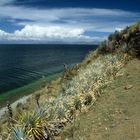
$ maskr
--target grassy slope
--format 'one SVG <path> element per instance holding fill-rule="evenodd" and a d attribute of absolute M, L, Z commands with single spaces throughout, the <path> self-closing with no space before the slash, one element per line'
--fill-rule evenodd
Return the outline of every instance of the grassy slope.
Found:
<path fill-rule="evenodd" d="M 90 108 L 89 112 L 85 114 L 81 114 L 79 118 L 76 120 L 74 125 L 69 125 L 58 139 L 62 140 L 67 138 L 67 140 L 94 140 L 133 140 L 139 140 L 140 136 L 140 123 L 139 119 L 140 115 L 140 92 L 139 94 L 140 88 L 139 84 L 140 82 L 140 61 L 138 60 L 131 60 L 123 69 L 123 74 L 121 77 L 117 77 L 115 81 L 109 86 L 104 90 L 104 94 L 99 98 L 95 105 Z M 129 86 L 132 85 L 133 87 L 129 89 L 126 90 L 125 87 Z"/>

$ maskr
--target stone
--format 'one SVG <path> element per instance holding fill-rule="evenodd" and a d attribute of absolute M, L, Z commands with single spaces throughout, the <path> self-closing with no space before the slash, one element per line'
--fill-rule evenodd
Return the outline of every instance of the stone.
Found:
<path fill-rule="evenodd" d="M 125 120 L 130 120 L 129 117 L 125 117 Z"/>
<path fill-rule="evenodd" d="M 109 127 L 113 128 L 116 127 L 116 124 L 113 124 Z"/>
<path fill-rule="evenodd" d="M 133 85 L 127 85 L 126 87 L 125 85 L 125 90 L 129 90 L 129 89 L 133 88 Z"/>

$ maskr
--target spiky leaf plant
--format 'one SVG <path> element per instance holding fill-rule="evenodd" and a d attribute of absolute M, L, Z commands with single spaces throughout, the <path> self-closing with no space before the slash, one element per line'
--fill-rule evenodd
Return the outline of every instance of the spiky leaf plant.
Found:
<path fill-rule="evenodd" d="M 20 127 L 17 127 L 13 128 L 13 136 L 14 140 L 27 140 L 26 137 L 24 130 Z"/>
<path fill-rule="evenodd" d="M 44 122 L 42 121 L 44 121 L 42 117 L 41 119 L 41 116 L 39 115 L 41 115 L 39 111 L 39 113 L 36 111 L 31 111 L 33 112 L 28 112 L 24 114 L 21 120 L 21 124 L 23 125 L 24 129 L 25 132 L 28 138 L 32 140 L 32 139 L 35 140 L 46 140 L 48 139 L 48 135 L 45 133 L 43 125 Z"/>

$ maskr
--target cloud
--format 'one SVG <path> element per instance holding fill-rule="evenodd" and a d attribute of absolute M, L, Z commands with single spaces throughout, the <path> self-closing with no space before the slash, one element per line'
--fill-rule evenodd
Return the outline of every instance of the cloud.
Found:
<path fill-rule="evenodd" d="M 33 25 L 34 26 L 27 25 L 21 30 L 15 31 L 15 36 L 23 38 L 23 37 L 28 38 L 60 38 L 75 37 L 80 37 L 84 32 L 84 30 L 82 29 L 64 28 L 57 26 L 51 26 L 47 27 L 43 26 L 39 26 Z"/>
<path fill-rule="evenodd" d="M 122 28 L 117 28 L 114 30 L 118 31 L 122 31 L 124 29 Z"/>
<path fill-rule="evenodd" d="M 79 28 L 67 28 L 56 26 L 48 26 L 26 25 L 23 29 L 19 30 L 17 30 L 13 33 L 8 33 L 1 30 L 0 31 L 0 38 L 4 40 L 11 40 L 15 41 L 22 40 L 31 41 L 29 40 L 36 41 L 42 41 L 46 43 L 47 42 L 51 42 L 53 43 L 58 42 L 62 42 L 67 43 L 65 42 L 72 43 L 81 43 L 79 42 L 86 43 L 93 43 L 101 41 L 104 38 L 97 37 L 93 37 L 85 36 L 84 33 L 85 31 L 83 29 Z"/>
<path fill-rule="evenodd" d="M 1 41 L 3 39 L 9 38 L 10 34 L 2 30 L 0 30 L 0 37 Z"/>
<path fill-rule="evenodd" d="M 93 29 L 97 31 L 98 29 L 102 28 L 102 31 L 104 30 L 105 32 L 106 27 L 104 28 L 102 27 L 106 26 L 109 30 L 109 32 L 114 31 L 114 27 L 110 26 L 111 23 L 115 25 L 117 21 L 117 25 L 121 25 L 126 24 L 124 25 L 130 24 L 136 20 L 139 19 L 140 15 L 139 13 L 134 13 L 132 12 L 115 9 L 110 9 L 90 8 L 64 8 L 56 9 L 58 8 L 48 9 L 43 9 L 31 8 L 16 6 L 7 5 L 5 6 L 0 6 L 0 17 L 3 18 L 7 18 L 13 22 L 14 22 L 15 19 L 15 22 L 20 25 L 24 25 L 24 26 L 28 24 L 33 25 L 31 24 L 42 25 L 49 25 L 70 26 L 78 26 L 87 30 L 89 30 Z M 19 19 L 19 21 L 16 20 Z"/>
<path fill-rule="evenodd" d="M 33 40 L 52 41 L 85 42 L 95 42 L 101 41 L 106 38 L 106 36 L 102 37 L 98 36 L 85 35 L 85 32 L 91 32 L 89 31 L 101 33 L 102 32 L 112 32 L 116 30 L 117 29 L 122 29 L 127 26 L 138 20 L 140 17 L 140 13 L 138 13 L 127 11 L 116 9 L 112 9 L 90 8 L 54 8 L 50 9 L 50 8 L 43 9 L 35 8 L 31 7 L 19 6 L 10 5 L 10 3 L 14 2 L 14 0 L 1 0 L 0 3 L 0 18 L 6 20 L 14 25 L 19 26 L 23 25 L 22 26 L 24 27 L 20 30 L 15 29 L 14 33 L 10 33 L 0 30 L 0 37 L 2 41 L 2 39 L 9 40 Z"/>

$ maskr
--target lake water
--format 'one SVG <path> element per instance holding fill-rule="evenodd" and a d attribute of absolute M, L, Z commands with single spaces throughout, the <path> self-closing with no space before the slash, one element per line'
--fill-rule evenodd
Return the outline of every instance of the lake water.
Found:
<path fill-rule="evenodd" d="M 0 93 L 3 93 L 19 87 L 21 87 L 41 78 L 42 76 L 46 76 L 52 74 L 52 73 L 56 73 L 63 70 L 63 65 L 64 63 L 70 66 L 71 65 L 81 62 L 89 51 L 93 50 L 97 47 L 93 45 L 0 45 Z"/>

